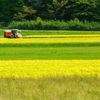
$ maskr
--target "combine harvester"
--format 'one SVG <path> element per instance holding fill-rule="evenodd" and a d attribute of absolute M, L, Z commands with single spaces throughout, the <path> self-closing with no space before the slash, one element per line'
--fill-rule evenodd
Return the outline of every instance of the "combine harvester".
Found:
<path fill-rule="evenodd" d="M 21 30 L 16 29 L 12 29 L 10 30 L 5 30 L 4 35 L 5 38 L 21 38 L 23 36 L 20 34 L 16 32 L 19 31 L 21 32 Z"/>

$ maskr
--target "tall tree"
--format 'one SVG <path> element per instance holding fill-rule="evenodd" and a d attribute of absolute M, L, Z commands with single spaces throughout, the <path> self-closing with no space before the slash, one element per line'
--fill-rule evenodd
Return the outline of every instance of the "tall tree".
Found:
<path fill-rule="evenodd" d="M 35 14 L 37 17 L 41 17 L 43 19 L 57 19 L 61 20 L 59 19 L 70 20 L 76 18 L 80 19 L 78 20 L 82 20 L 85 21 L 83 20 L 93 21 L 91 20 L 96 21 L 100 21 L 100 0 L 24 0 L 24 2 L 26 6 L 31 8 L 32 9 L 37 11 L 37 13 Z"/>
<path fill-rule="evenodd" d="M 52 0 L 24 0 L 24 2 L 26 6 L 31 8 L 32 9 L 37 11 L 36 15 L 37 17 L 41 17 L 43 19 L 49 19 L 49 17 L 50 17 L 48 12 L 48 8 L 47 4 L 51 4 L 52 2 Z"/>
<path fill-rule="evenodd" d="M 59 3 L 57 0 L 53 0 L 53 4 L 51 5 L 48 4 L 49 10 L 48 11 L 51 15 L 52 18 L 59 19 L 64 19 L 64 18 L 66 15 L 66 5 L 67 7 L 68 0 L 61 0 Z"/>
<path fill-rule="evenodd" d="M 96 10 L 96 4 L 94 0 L 69 0 L 67 8 L 68 10 L 68 14 L 71 19 L 78 18 L 80 20 L 88 20 L 89 21 L 96 20 L 96 15 L 97 17 Z"/>
<path fill-rule="evenodd" d="M 17 13 L 19 14 L 15 14 L 14 20 L 20 21 L 27 20 L 35 20 L 36 18 L 35 13 L 36 15 L 37 11 L 30 8 L 26 6 L 23 6 L 23 10 L 20 12 Z"/>
<path fill-rule="evenodd" d="M 95 20 L 96 18 L 96 21 L 100 21 L 100 0 L 95 0 L 96 7 L 95 11 L 95 15 L 93 16 Z"/>
<path fill-rule="evenodd" d="M 16 14 L 21 10 L 23 5 L 23 1 L 21 0 L 0 0 L 0 23 L 1 21 L 5 22 L 9 22 L 13 20 L 14 16 L 14 14 Z"/>

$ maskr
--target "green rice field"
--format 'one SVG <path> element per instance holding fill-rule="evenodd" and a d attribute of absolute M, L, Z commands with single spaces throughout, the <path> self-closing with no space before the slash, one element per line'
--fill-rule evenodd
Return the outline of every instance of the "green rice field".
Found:
<path fill-rule="evenodd" d="M 23 35 L 23 38 L 15 39 L 17 38 L 11 39 L 13 38 L 4 38 L 3 35 L 4 29 L 0 29 L 0 100 L 100 100 L 100 32 L 98 31 L 60 31 L 52 30 L 54 31 L 42 30 L 22 30 L 21 34 Z"/>

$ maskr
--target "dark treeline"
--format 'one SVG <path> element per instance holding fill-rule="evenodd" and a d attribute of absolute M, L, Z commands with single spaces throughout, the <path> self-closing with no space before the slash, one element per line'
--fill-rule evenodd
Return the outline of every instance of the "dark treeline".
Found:
<path fill-rule="evenodd" d="M 8 22 L 12 21 L 15 15 L 16 14 L 21 11 L 24 4 L 22 0 L 0 0 L 0 22 Z"/>
<path fill-rule="evenodd" d="M 4 21 L 7 22 L 15 20 L 17 21 L 30 20 L 34 20 L 40 17 L 41 19 L 46 20 L 63 20 L 68 21 L 76 18 L 82 21 L 86 21 L 84 20 L 91 21 L 100 21 L 100 0 L 0 0 L 0 22 Z"/>

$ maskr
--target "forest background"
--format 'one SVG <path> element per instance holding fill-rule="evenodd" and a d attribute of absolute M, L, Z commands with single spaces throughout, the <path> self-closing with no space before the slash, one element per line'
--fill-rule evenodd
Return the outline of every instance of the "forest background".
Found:
<path fill-rule="evenodd" d="M 70 20 L 77 19 L 84 22 L 85 20 L 89 21 L 93 21 L 100 22 L 100 0 L 0 0 L 0 22 L 6 22 L 19 21 L 23 21 L 27 20 L 31 21 L 32 20 L 37 20 L 35 19 L 39 18 L 43 20 L 61 20 L 68 21 Z"/>

